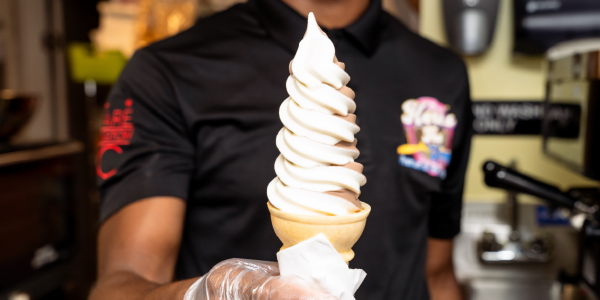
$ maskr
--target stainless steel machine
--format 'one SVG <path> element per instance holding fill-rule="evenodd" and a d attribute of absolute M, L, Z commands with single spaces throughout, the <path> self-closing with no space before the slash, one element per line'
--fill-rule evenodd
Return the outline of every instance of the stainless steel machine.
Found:
<path fill-rule="evenodd" d="M 478 258 L 485 264 L 504 264 L 527 263 L 548 263 L 555 257 L 554 240 L 552 234 L 542 230 L 538 230 L 525 238 L 520 227 L 519 220 L 520 209 L 517 199 L 517 189 L 506 188 L 508 192 L 506 204 L 508 220 L 510 227 L 510 231 L 506 242 L 500 243 L 495 233 L 487 231 L 483 233 L 481 239 L 477 245 Z M 507 169 L 491 161 L 484 163 L 485 180 L 487 184 L 495 187 L 499 187 L 496 180 L 498 175 L 493 172 L 501 172 L 500 177 L 507 176 Z M 513 172 L 514 162 L 509 170 Z M 502 171 L 497 170 L 502 167 Z"/>
<path fill-rule="evenodd" d="M 543 128 L 543 149 L 545 153 L 562 164 L 591 179 L 600 180 L 600 39 L 589 39 L 560 44 L 549 51 L 549 69 Z M 596 187 L 574 188 L 564 192 L 554 186 L 545 183 L 523 174 L 513 169 L 489 160 L 483 166 L 486 184 L 492 187 L 504 189 L 512 193 L 522 193 L 535 196 L 546 201 L 551 208 L 562 209 L 569 217 L 572 225 L 580 231 L 578 246 L 579 251 L 577 281 L 589 299 L 600 299 L 600 189 Z M 478 254 L 481 261 L 488 264 L 527 262 L 525 263 L 546 262 L 553 258 L 552 238 L 541 235 L 527 241 L 521 240 L 517 226 L 513 226 L 509 236 L 509 241 L 501 244 L 497 242 L 493 235 L 484 233 L 478 245 Z"/>
<path fill-rule="evenodd" d="M 600 51 L 600 38 L 575 41 L 560 44 L 551 49 L 548 54 L 549 62 L 549 67 L 547 88 L 546 111 L 543 128 L 544 142 L 544 152 L 560 161 L 574 170 L 592 179 L 600 180 Z"/>

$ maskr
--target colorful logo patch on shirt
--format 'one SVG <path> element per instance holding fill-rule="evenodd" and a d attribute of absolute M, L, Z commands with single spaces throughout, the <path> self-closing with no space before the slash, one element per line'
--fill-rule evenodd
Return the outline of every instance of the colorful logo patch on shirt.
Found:
<path fill-rule="evenodd" d="M 99 143 L 99 150 L 97 156 L 97 165 L 96 170 L 97 174 L 101 179 L 105 180 L 116 174 L 117 170 L 113 169 L 107 172 L 103 172 L 102 167 L 102 158 L 105 152 L 111 150 L 119 154 L 123 153 L 120 146 L 129 145 L 134 133 L 134 128 L 132 121 L 133 107 L 132 109 L 133 102 L 131 99 L 127 99 L 124 103 L 125 105 L 125 109 L 114 109 L 109 113 L 110 104 L 106 103 L 104 108 L 106 109 L 103 125 L 100 130 L 101 136 L 101 140 Z"/>
<path fill-rule="evenodd" d="M 402 105 L 403 113 L 400 118 L 406 135 L 407 143 L 398 147 L 397 151 L 399 155 L 399 164 L 403 166 L 425 172 L 430 175 L 444 179 L 446 176 L 446 168 L 450 162 L 452 154 L 451 148 L 454 132 L 457 122 L 456 116 L 452 113 L 448 113 L 450 107 L 431 97 L 420 97 L 420 98 L 406 100 Z"/>

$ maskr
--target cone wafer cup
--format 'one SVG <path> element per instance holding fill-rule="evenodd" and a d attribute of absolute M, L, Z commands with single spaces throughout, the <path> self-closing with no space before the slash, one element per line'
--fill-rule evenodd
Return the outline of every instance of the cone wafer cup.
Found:
<path fill-rule="evenodd" d="M 361 236 L 366 224 L 366 220 L 372 208 L 366 203 L 362 202 L 362 209 L 358 212 L 343 216 L 331 216 L 327 215 L 319 216 L 311 216 L 287 213 L 267 203 L 271 216 L 272 225 L 276 234 L 283 244 L 281 250 L 288 248 L 317 235 L 323 233 L 346 262 L 347 263 L 355 257 L 352 248 Z"/>

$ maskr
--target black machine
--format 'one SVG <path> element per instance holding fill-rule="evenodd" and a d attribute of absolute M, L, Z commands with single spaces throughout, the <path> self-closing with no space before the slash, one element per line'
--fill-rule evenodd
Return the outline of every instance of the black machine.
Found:
<path fill-rule="evenodd" d="M 514 18 L 514 51 L 518 53 L 533 55 L 539 55 L 543 54 L 551 47 L 561 42 L 569 40 L 592 37 L 596 37 L 600 35 L 600 1 L 594 0 L 513 0 Z"/>
<path fill-rule="evenodd" d="M 453 49 L 463 55 L 480 55 L 488 49 L 492 41 L 495 30 L 499 4 L 499 0 L 487 0 L 483 1 L 477 0 L 443 0 L 444 21 L 448 40 Z"/>
<path fill-rule="evenodd" d="M 578 41 L 550 50 L 548 57 L 550 61 L 545 110 L 545 120 L 543 124 L 544 153 L 573 170 L 591 179 L 600 180 L 600 51 L 600 39 L 597 43 L 589 40 L 584 42 Z M 538 197 L 546 201 L 551 207 L 568 210 L 571 217 L 571 223 L 580 228 L 579 257 L 579 279 L 581 286 L 596 298 L 600 298 L 600 187 L 574 188 L 564 192 L 555 187 L 518 172 L 512 168 L 504 166 L 489 160 L 483 166 L 485 181 L 488 186 L 504 189 L 512 193 L 523 193 Z M 525 253 L 529 262 L 545 260 L 544 243 L 537 241 L 537 251 L 524 251 L 520 248 L 518 253 Z M 494 248 L 493 239 L 486 240 L 485 235 L 480 245 L 480 252 L 491 253 L 501 251 Z"/>

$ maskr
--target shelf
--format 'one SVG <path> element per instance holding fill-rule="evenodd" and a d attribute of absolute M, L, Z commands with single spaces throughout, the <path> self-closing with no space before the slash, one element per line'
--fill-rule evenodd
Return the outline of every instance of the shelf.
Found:
<path fill-rule="evenodd" d="M 22 150 L 0 154 L 0 167 L 30 162 L 78 153 L 83 151 L 84 147 L 82 143 L 77 141 L 69 142 L 41 147 L 32 149 Z"/>
<path fill-rule="evenodd" d="M 40 271 L 26 279 L 16 285 L 4 290 L 0 291 L 0 300 L 27 299 L 40 299 L 48 293 L 60 287 L 64 283 L 65 279 L 68 275 L 69 268 L 71 268 L 71 264 L 64 262 Z"/>

